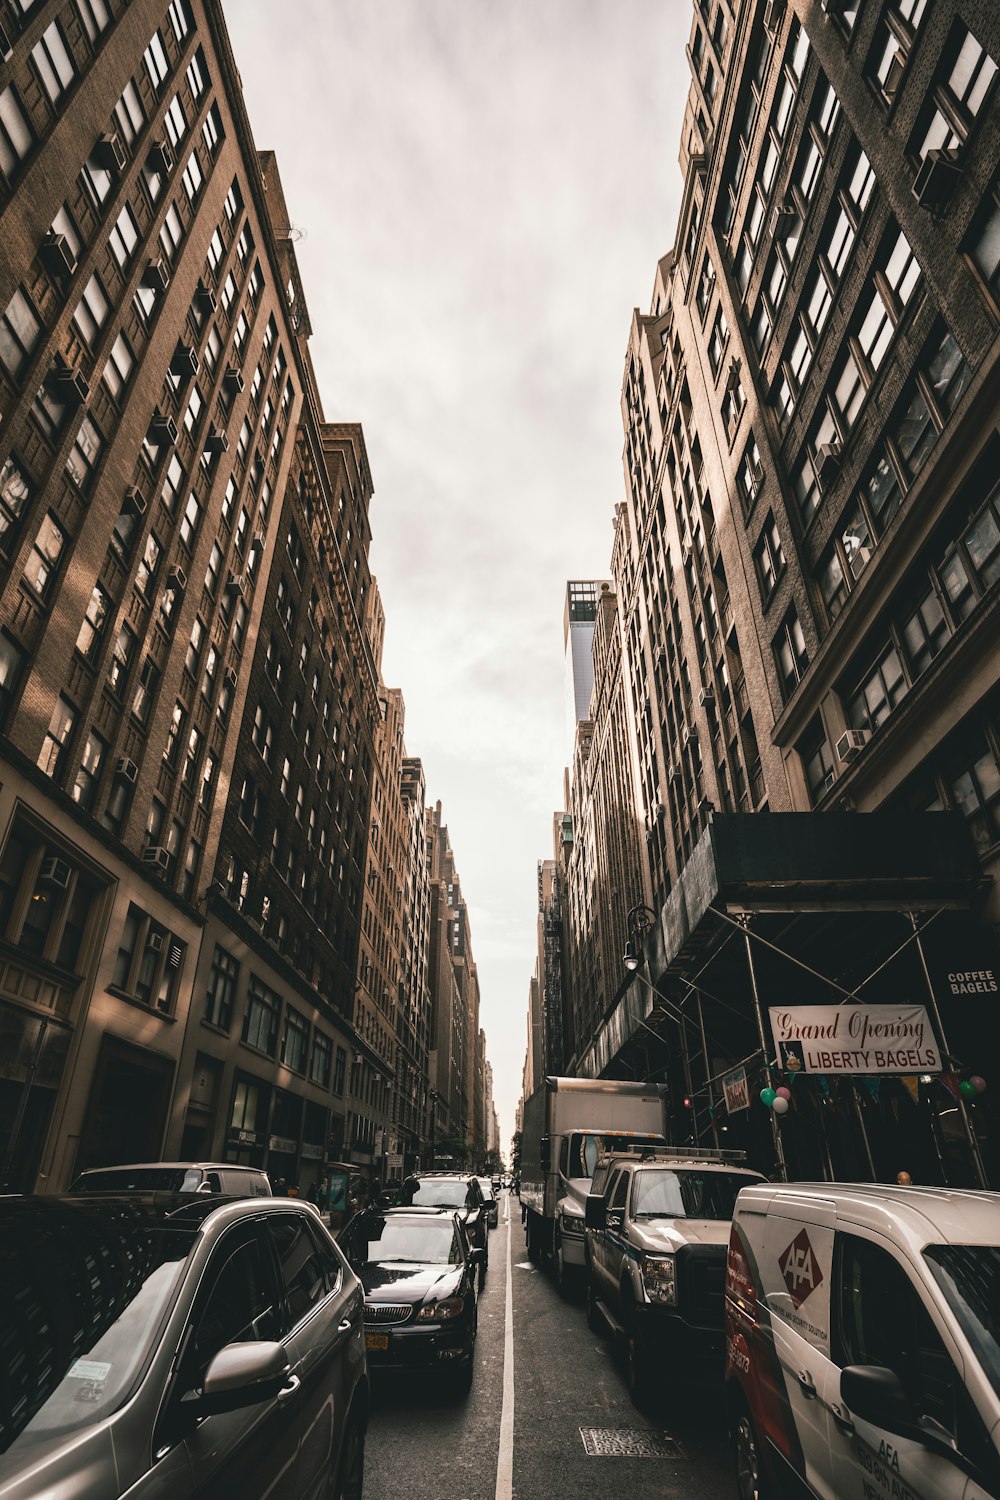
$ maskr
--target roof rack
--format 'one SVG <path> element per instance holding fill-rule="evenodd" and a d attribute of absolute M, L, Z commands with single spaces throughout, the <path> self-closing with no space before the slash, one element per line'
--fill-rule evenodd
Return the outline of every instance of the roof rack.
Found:
<path fill-rule="evenodd" d="M 599 1161 L 607 1161 L 613 1158 L 623 1158 L 642 1162 L 699 1161 L 737 1164 L 746 1162 L 747 1154 L 744 1150 L 692 1147 L 636 1147 L 600 1153 Z"/>

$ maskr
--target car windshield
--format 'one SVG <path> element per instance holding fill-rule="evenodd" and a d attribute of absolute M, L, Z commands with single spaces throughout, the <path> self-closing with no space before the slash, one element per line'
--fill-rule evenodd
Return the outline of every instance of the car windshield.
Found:
<path fill-rule="evenodd" d="M 494 1188 L 492 1183 L 489 1179 L 479 1178 L 478 1180 L 484 1199 L 488 1200 L 494 1198 Z"/>
<path fill-rule="evenodd" d="M 70 1192 L 74 1195 L 86 1195 L 159 1191 L 182 1192 L 196 1192 L 202 1181 L 203 1174 L 200 1168 L 154 1166 L 136 1168 L 124 1167 L 84 1174 L 72 1185 Z"/>
<path fill-rule="evenodd" d="M 663 1138 L 655 1135 L 644 1135 L 624 1134 L 610 1132 L 605 1134 L 577 1133 L 571 1136 L 568 1157 L 568 1177 L 591 1179 L 600 1156 L 604 1152 L 622 1151 L 644 1146 L 664 1145 Z"/>
<path fill-rule="evenodd" d="M 701 1172 L 694 1170 L 645 1169 L 635 1173 L 633 1218 L 663 1217 L 720 1220 L 730 1220 L 733 1216 L 736 1199 L 740 1190 L 758 1179 L 750 1175 L 721 1172 Z"/>
<path fill-rule="evenodd" d="M 0 1452 L 14 1451 L 98 1423 L 115 1411 L 128 1396 L 155 1348 L 161 1325 L 171 1306 L 197 1236 L 197 1227 L 177 1227 L 142 1203 L 52 1200 L 9 1200 L 0 1213 L 0 1286 L 8 1306 L 2 1317 L 8 1399 L 0 1413 Z M 7 1466 L 0 1460 L 0 1480 Z"/>
<path fill-rule="evenodd" d="M 369 1262 L 404 1262 L 443 1265 L 458 1265 L 463 1259 L 458 1234 L 451 1220 L 432 1218 L 413 1223 L 386 1218 L 373 1220 L 366 1230 L 367 1247 L 366 1258 Z"/>
<path fill-rule="evenodd" d="M 411 1182 L 404 1182 L 400 1194 L 400 1203 L 406 1205 L 454 1208 L 462 1208 L 466 1206 L 469 1193 L 468 1185 L 463 1179 L 446 1179 L 427 1178 Z"/>
<path fill-rule="evenodd" d="M 1000 1247 L 990 1246 L 932 1245 L 925 1248 L 923 1253 L 937 1282 L 996 1392 L 1000 1395 Z"/>

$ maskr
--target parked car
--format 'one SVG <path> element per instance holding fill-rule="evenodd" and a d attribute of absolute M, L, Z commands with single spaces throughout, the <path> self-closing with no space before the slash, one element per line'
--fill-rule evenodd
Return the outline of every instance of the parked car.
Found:
<path fill-rule="evenodd" d="M 271 1197 L 273 1192 L 267 1174 L 261 1169 L 233 1164 L 206 1162 L 193 1163 L 175 1162 L 160 1162 L 119 1165 L 85 1170 L 75 1180 L 68 1191 L 73 1195 L 164 1191 L 185 1193 L 216 1194 L 239 1197 Z"/>
<path fill-rule="evenodd" d="M 428 1207 L 450 1210 L 461 1219 L 472 1247 L 484 1251 L 479 1266 L 480 1285 L 484 1284 L 489 1262 L 488 1228 L 484 1200 L 478 1179 L 468 1173 L 426 1172 L 413 1175 L 404 1180 L 397 1194 L 397 1207 Z"/>
<path fill-rule="evenodd" d="M 476 1270 L 485 1252 L 470 1245 L 462 1220 L 456 1213 L 427 1209 L 370 1210 L 358 1215 L 340 1236 L 340 1244 L 365 1289 L 365 1334 L 370 1370 L 399 1372 L 442 1371 L 462 1392 L 470 1389 L 473 1379 L 477 1321 Z"/>
<path fill-rule="evenodd" d="M 497 1227 L 499 1218 L 498 1190 L 488 1177 L 478 1177 L 478 1181 L 483 1197 L 488 1226 L 491 1229 Z"/>
<path fill-rule="evenodd" d="M 629 1389 L 640 1404 L 657 1378 L 666 1385 L 675 1380 L 721 1380 L 723 1371 L 724 1276 L 733 1209 L 740 1189 L 764 1179 L 741 1166 L 743 1153 L 662 1148 L 651 1151 L 612 1153 L 601 1158 L 594 1172 L 593 1191 L 585 1203 L 588 1323 L 595 1329 L 607 1324 L 625 1343 Z"/>
<path fill-rule="evenodd" d="M 362 1288 L 332 1239 L 308 1205 L 279 1199 L 227 1200 L 180 1194 L 141 1194 L 126 1196 L 11 1197 L 0 1201 L 0 1492 L 6 1500 L 183 1498 L 223 1500 L 286 1494 L 361 1497 L 368 1404 Z"/>
<path fill-rule="evenodd" d="M 759 1186 L 740 1192 L 735 1211 L 726 1278 L 726 1394 L 741 1500 L 797 1494 L 821 1497 L 915 1495 L 951 1500 L 985 1500 L 1000 1496 L 1000 1193 L 825 1183 Z"/>

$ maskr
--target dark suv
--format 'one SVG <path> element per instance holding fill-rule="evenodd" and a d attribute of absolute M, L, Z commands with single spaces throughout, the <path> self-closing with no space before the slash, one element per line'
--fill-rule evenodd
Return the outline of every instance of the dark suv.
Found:
<path fill-rule="evenodd" d="M 471 1246 L 483 1252 L 480 1262 L 480 1285 L 485 1281 L 489 1257 L 488 1234 L 488 1212 L 478 1180 L 470 1173 L 425 1172 L 413 1175 L 404 1180 L 397 1193 L 397 1207 L 429 1207 L 447 1211 L 458 1216 L 465 1228 Z"/>

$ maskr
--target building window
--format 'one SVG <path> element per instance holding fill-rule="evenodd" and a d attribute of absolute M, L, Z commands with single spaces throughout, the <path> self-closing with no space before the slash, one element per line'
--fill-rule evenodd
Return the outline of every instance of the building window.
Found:
<path fill-rule="evenodd" d="M 0 321 L 0 362 L 12 379 L 17 379 L 28 362 L 39 340 L 42 331 L 41 324 L 30 302 L 22 290 L 17 288 Z"/>
<path fill-rule="evenodd" d="M 173 264 L 175 260 L 183 238 L 183 224 L 175 204 L 171 202 L 158 236 L 161 249 L 168 263 Z"/>
<path fill-rule="evenodd" d="M 143 663 L 132 704 L 132 714 L 140 724 L 145 725 L 147 721 L 157 689 L 159 677 L 159 671 L 151 657 L 147 657 Z"/>
<path fill-rule="evenodd" d="M 945 51 L 940 83 L 936 84 L 917 131 L 916 156 L 922 161 L 931 150 L 954 150 L 962 147 L 972 132 L 976 121 L 992 91 L 997 72 L 997 64 L 973 34 L 960 22 L 955 23 Z"/>
<path fill-rule="evenodd" d="M 834 769 L 832 753 L 820 718 L 816 716 L 796 747 L 809 791 L 812 805 L 816 805 L 833 785 Z"/>
<path fill-rule="evenodd" d="M 25 583 L 41 599 L 47 599 L 67 541 L 66 533 L 52 514 L 48 513 L 43 519 L 32 548 L 25 570 Z"/>
<path fill-rule="evenodd" d="M 709 362 L 714 376 L 718 376 L 728 343 L 729 333 L 727 321 L 721 305 L 717 310 L 712 329 L 708 350 Z"/>
<path fill-rule="evenodd" d="M 313 1034 L 313 1042 L 309 1070 L 309 1079 L 323 1089 L 329 1088 L 331 1078 L 333 1041 L 316 1028 Z"/>
<path fill-rule="evenodd" d="M 979 733 L 962 751 L 953 754 L 948 783 L 951 803 L 966 818 L 978 849 L 983 852 L 992 848 L 1000 838 L 1000 761 L 994 740 Z"/>
<path fill-rule="evenodd" d="M 94 274 L 89 280 L 74 314 L 73 321 L 78 332 L 92 348 L 96 345 L 98 333 L 107 319 L 110 310 L 107 298 L 99 278 Z"/>
<path fill-rule="evenodd" d="M 53 21 L 32 50 L 31 57 L 50 103 L 58 105 L 66 91 L 71 85 L 76 75 L 75 67 L 58 22 Z"/>
<path fill-rule="evenodd" d="M 346 1081 L 346 1050 L 342 1047 L 337 1045 L 334 1071 L 333 1086 L 333 1092 L 338 1095 L 343 1095 Z"/>
<path fill-rule="evenodd" d="M 273 1058 L 276 1054 L 279 1015 L 281 1003 L 279 996 L 263 984 L 255 975 L 251 974 L 249 984 L 242 1034 L 243 1042 Z"/>
<path fill-rule="evenodd" d="M 165 929 L 136 904 L 131 903 L 123 926 L 110 988 L 147 1007 L 166 1014 L 173 1014 L 185 950 L 185 945 Z"/>
<path fill-rule="evenodd" d="M 282 1040 L 280 1058 L 281 1063 L 297 1073 L 305 1073 L 309 1046 L 310 1028 L 306 1018 L 292 1008 L 287 1006 L 285 1014 L 285 1022 Z"/>
<path fill-rule="evenodd" d="M 135 586 L 138 592 L 146 599 L 151 598 L 151 587 L 159 567 L 162 556 L 162 548 L 155 534 L 150 532 L 147 537 L 145 548 L 137 569 L 135 580 Z"/>
<path fill-rule="evenodd" d="M 81 491 L 85 493 L 89 490 L 103 447 L 103 437 L 89 416 L 84 416 L 66 461 L 66 472 Z"/>
<path fill-rule="evenodd" d="M 895 0 L 886 7 L 869 60 L 868 73 L 885 103 L 890 105 L 898 94 L 917 30 L 925 12 L 927 0 Z"/>
<path fill-rule="evenodd" d="M 902 624 L 900 631 L 901 641 L 911 677 L 914 681 L 927 669 L 946 643 L 951 631 L 935 587 L 929 586 L 923 597 Z"/>
<path fill-rule="evenodd" d="M 126 204 L 121 211 L 109 236 L 109 247 L 114 258 L 120 268 L 124 270 L 132 259 L 139 241 L 139 232 L 132 211 Z"/>
<path fill-rule="evenodd" d="M 103 374 L 103 381 L 109 392 L 116 402 L 120 402 L 124 389 L 131 377 L 134 367 L 134 356 L 128 341 L 124 334 L 119 334 L 112 347 Z"/>
<path fill-rule="evenodd" d="M 85 742 L 80 766 L 72 790 L 72 796 L 84 810 L 92 811 L 96 800 L 97 785 L 108 747 L 106 741 L 92 728 Z"/>
<path fill-rule="evenodd" d="M 34 143 L 34 136 L 15 89 L 11 85 L 0 93 L 0 168 L 11 182 L 16 176 L 21 163 L 29 156 Z"/>
<path fill-rule="evenodd" d="M 38 758 L 37 764 L 44 774 L 55 779 L 63 769 L 68 744 L 73 734 L 79 715 L 75 707 L 67 700 L 60 696 L 57 700 Z"/>
<path fill-rule="evenodd" d="M 808 658 L 803 633 L 794 605 L 785 617 L 779 630 L 772 643 L 773 656 L 777 667 L 783 701 L 787 702 L 808 667 Z"/>
<path fill-rule="evenodd" d="M 94 662 L 99 654 L 104 631 L 110 614 L 112 603 L 110 596 L 100 583 L 95 583 L 78 636 L 75 649 L 89 661 Z"/>
<path fill-rule="evenodd" d="M 125 690 L 130 669 L 135 658 L 137 646 L 137 638 L 128 626 L 123 625 L 117 635 L 109 669 L 109 687 L 115 697 L 121 699 Z"/>
<path fill-rule="evenodd" d="M 240 966 L 236 959 L 220 946 L 216 944 L 211 968 L 205 1006 L 205 1020 L 211 1025 L 228 1032 L 231 1026 L 240 972 Z"/>
<path fill-rule="evenodd" d="M 769 602 L 785 569 L 785 559 L 776 523 L 772 513 L 768 512 L 759 540 L 753 553 L 762 602 L 766 606 Z"/>
<path fill-rule="evenodd" d="M 95 902 L 103 889 L 62 847 L 48 843 L 33 827 L 18 820 L 9 833 L 0 861 L 0 933 L 7 942 L 36 957 L 48 961 L 69 972 L 77 971 Z"/>
<path fill-rule="evenodd" d="M 909 690 L 896 646 L 891 643 L 884 648 L 875 663 L 867 669 L 859 683 L 845 695 L 848 722 L 854 729 L 865 729 L 872 733 L 884 722 Z"/>
<path fill-rule="evenodd" d="M 155 31 L 143 55 L 143 59 L 154 94 L 158 95 L 161 91 L 163 85 L 169 75 L 169 62 L 159 32 Z"/>
<path fill-rule="evenodd" d="M 138 89 L 134 81 L 130 79 L 115 107 L 114 114 L 119 133 L 126 144 L 130 147 L 141 132 L 145 123 L 145 114 Z"/>
<path fill-rule="evenodd" d="M 9 553 L 16 537 L 25 508 L 31 497 L 31 487 L 15 458 L 12 454 L 0 468 L 0 550 Z"/>
<path fill-rule="evenodd" d="M 757 443 L 752 433 L 744 450 L 737 477 L 738 486 L 744 509 L 747 513 L 752 507 L 763 481 L 764 475 Z"/>

